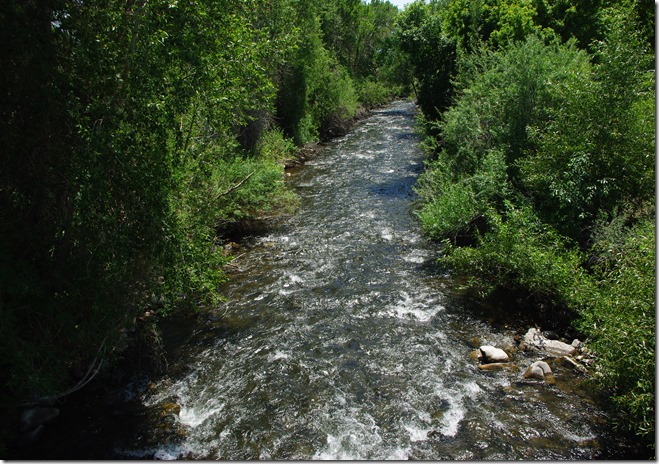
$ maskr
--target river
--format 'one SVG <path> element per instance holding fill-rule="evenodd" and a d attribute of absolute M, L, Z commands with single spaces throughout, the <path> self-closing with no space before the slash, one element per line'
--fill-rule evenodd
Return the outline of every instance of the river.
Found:
<path fill-rule="evenodd" d="M 124 393 L 139 408 L 89 420 L 75 440 L 89 445 L 62 451 L 55 457 L 191 459 L 346 459 L 503 460 L 626 458 L 629 446 L 614 434 L 602 404 L 579 384 L 584 379 L 568 369 L 555 366 L 556 384 L 525 382 L 520 378 L 524 368 L 537 358 L 514 351 L 514 327 L 487 322 L 450 288 L 456 284 L 436 268 L 437 247 L 425 241 L 413 212 L 415 196 L 413 187 L 423 168 L 423 157 L 413 130 L 415 105 L 401 100 L 370 115 L 345 136 L 329 143 L 318 156 L 292 171 L 287 183 L 301 195 L 300 211 L 264 232 L 244 238 L 228 282 L 221 290 L 227 303 L 169 327 L 169 372 L 160 379 L 133 383 Z M 480 344 L 493 344 L 510 350 L 522 371 L 481 372 L 469 353 Z M 166 418 L 156 426 L 153 417 Z"/>

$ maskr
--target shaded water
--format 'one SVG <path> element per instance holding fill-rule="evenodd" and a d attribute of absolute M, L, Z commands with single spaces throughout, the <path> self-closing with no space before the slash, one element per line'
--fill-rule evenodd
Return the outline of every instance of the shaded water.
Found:
<path fill-rule="evenodd" d="M 424 241 L 412 212 L 416 179 L 424 165 L 413 129 L 414 105 L 399 101 L 367 118 L 346 136 L 333 142 L 316 158 L 292 173 L 290 184 L 302 196 L 301 210 L 266 234 L 247 238 L 232 279 L 222 290 L 228 303 L 205 313 L 200 321 L 169 330 L 179 337 L 170 348 L 170 373 L 134 398 L 143 408 L 115 420 L 112 426 L 95 425 L 96 434 L 114 434 L 94 456 L 119 458 L 254 459 L 578 459 L 624 457 L 624 444 L 612 438 L 605 412 L 577 386 L 580 379 L 572 372 L 555 365 L 556 385 L 520 382 L 522 371 L 535 359 L 520 353 L 512 354 L 521 371 L 481 372 L 469 355 L 477 344 L 493 344 L 513 351 L 512 329 L 491 326 L 472 314 L 458 298 L 449 297 L 450 278 L 436 275 L 434 247 Z M 146 411 L 159 412 L 168 401 L 181 406 L 173 432 L 162 433 L 146 421 Z"/>

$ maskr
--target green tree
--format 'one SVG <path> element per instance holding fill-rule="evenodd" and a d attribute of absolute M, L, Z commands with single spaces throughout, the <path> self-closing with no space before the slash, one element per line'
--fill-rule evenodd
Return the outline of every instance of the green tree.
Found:
<path fill-rule="evenodd" d="M 437 118 L 441 112 L 450 106 L 453 95 L 453 89 L 451 83 L 456 71 L 457 53 L 457 44 L 455 38 L 448 35 L 443 29 L 442 22 L 443 5 L 434 1 L 428 4 L 421 1 L 416 1 L 407 7 L 399 20 L 398 40 L 401 48 L 408 56 L 414 71 L 414 75 L 420 85 L 417 96 L 419 104 L 425 116 L 432 120 Z"/>
<path fill-rule="evenodd" d="M 597 52 L 593 58 L 596 64 L 593 70 L 582 73 L 559 91 L 562 104 L 551 108 L 548 124 L 535 132 L 533 139 L 538 150 L 521 163 L 525 184 L 531 190 L 543 215 L 566 233 L 583 241 L 588 240 L 588 228 L 601 213 L 611 214 L 620 208 L 638 209 L 654 196 L 654 74 L 652 70 L 652 56 L 636 29 L 634 18 L 616 12 L 612 17 L 606 40 L 596 46 Z"/>

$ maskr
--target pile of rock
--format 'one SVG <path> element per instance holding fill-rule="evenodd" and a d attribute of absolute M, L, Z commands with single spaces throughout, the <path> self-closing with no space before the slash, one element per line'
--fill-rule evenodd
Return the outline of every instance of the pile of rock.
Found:
<path fill-rule="evenodd" d="M 582 342 L 576 339 L 569 343 L 564 339 L 562 341 L 557 333 L 550 331 L 541 332 L 538 328 L 530 328 L 523 337 L 515 337 L 519 345 L 519 350 L 526 353 L 541 355 L 541 359 L 533 362 L 528 366 L 522 376 L 523 379 L 544 381 L 554 384 L 554 377 L 551 367 L 546 361 L 560 360 L 562 366 L 572 369 L 584 374 L 588 372 L 586 365 L 590 364 L 585 353 L 585 348 Z M 506 369 L 520 369 L 517 365 L 511 361 L 509 354 L 502 349 L 491 345 L 483 345 L 477 350 L 472 353 L 472 357 L 479 361 L 478 369 L 488 371 Z"/>

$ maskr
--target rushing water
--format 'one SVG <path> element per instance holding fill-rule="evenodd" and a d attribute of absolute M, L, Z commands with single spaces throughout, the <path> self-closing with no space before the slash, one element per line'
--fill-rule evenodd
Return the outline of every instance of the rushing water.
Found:
<path fill-rule="evenodd" d="M 292 173 L 289 182 L 302 198 L 301 210 L 266 233 L 248 238 L 237 258 L 233 278 L 222 290 L 228 303 L 207 313 L 193 327 L 179 327 L 179 341 L 170 349 L 170 373 L 136 398 L 147 410 L 160 411 L 167 401 L 180 404 L 175 433 L 158 434 L 155 426 L 134 427 L 144 412 L 136 413 L 137 419 L 115 419 L 115 437 L 106 450 L 96 450 L 96 457 L 211 459 L 507 459 L 583 459 L 620 456 L 608 426 L 608 418 L 595 401 L 573 385 L 580 381 L 573 372 L 556 365 L 556 385 L 521 382 L 521 373 L 535 358 L 517 352 L 513 355 L 521 371 L 480 372 L 469 353 L 480 343 L 513 348 L 512 331 L 485 323 L 449 295 L 446 286 L 451 280 L 436 273 L 434 247 L 424 241 L 413 214 L 414 186 L 424 162 L 413 131 L 414 105 L 399 101 L 362 121 L 350 134 L 333 142 L 317 157 Z"/>

